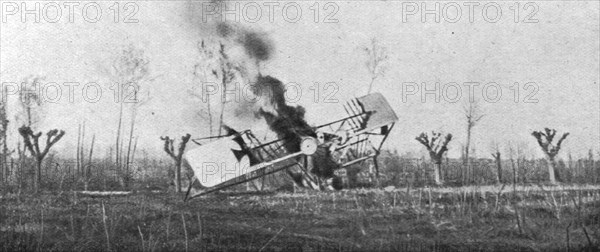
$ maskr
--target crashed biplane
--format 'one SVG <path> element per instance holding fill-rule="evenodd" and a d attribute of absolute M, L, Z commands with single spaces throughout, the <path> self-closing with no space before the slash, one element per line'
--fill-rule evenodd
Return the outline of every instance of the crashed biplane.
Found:
<path fill-rule="evenodd" d="M 379 93 L 373 93 L 368 95 L 352 99 L 343 105 L 348 116 L 317 127 L 310 127 L 310 131 L 299 132 L 291 137 L 285 137 L 264 143 L 260 142 L 250 130 L 240 131 L 225 127 L 227 135 L 197 139 L 193 141 L 200 146 L 189 149 L 184 155 L 184 161 L 194 172 L 193 182 L 196 178 L 203 189 L 199 192 L 190 196 L 191 182 L 186 195 L 186 199 L 193 198 L 266 176 L 266 175 L 286 170 L 299 186 L 317 189 L 333 188 L 340 189 L 341 185 L 335 174 L 336 170 L 343 169 L 351 165 L 363 163 L 372 159 L 377 177 L 379 173 L 376 160 L 382 146 L 398 118 L 385 98 Z M 208 140 L 208 143 L 200 143 Z"/>

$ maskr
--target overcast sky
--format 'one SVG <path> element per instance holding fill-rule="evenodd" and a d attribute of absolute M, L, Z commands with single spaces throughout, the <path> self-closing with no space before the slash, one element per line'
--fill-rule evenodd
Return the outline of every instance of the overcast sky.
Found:
<path fill-rule="evenodd" d="M 468 99 L 468 83 L 474 82 L 474 97 L 478 100 L 485 115 L 475 129 L 473 139 L 476 156 L 489 157 L 491 141 L 498 141 L 504 150 L 508 142 L 526 144 L 531 155 L 542 156 L 530 132 L 548 127 L 571 133 L 564 144 L 561 158 L 571 151 L 575 156 L 586 155 L 589 148 L 600 151 L 599 51 L 599 3 L 595 1 L 547 1 L 516 5 L 512 2 L 486 7 L 487 13 L 483 12 L 485 1 L 474 5 L 471 23 L 469 4 L 441 1 L 439 11 L 435 11 L 435 2 L 366 1 L 330 2 L 278 2 L 279 6 L 264 4 L 273 2 L 247 2 L 241 2 L 237 13 L 240 25 L 267 33 L 275 45 L 273 58 L 263 64 L 261 72 L 300 86 L 303 95 L 294 103 L 306 107 L 308 123 L 316 125 L 343 117 L 342 101 L 366 94 L 370 77 L 365 65 L 366 55 L 362 49 L 375 37 L 388 51 L 387 72 L 375 81 L 373 91 L 383 93 L 400 118 L 385 147 L 402 152 L 420 152 L 423 148 L 413 138 L 423 131 L 437 130 L 454 134 L 449 155 L 457 158 L 467 135 L 462 106 Z M 55 6 L 42 1 L 40 23 L 34 23 L 35 15 L 29 13 L 23 23 L 20 2 L 16 6 L 3 1 L 1 32 L 1 80 L 4 84 L 21 82 L 23 78 L 32 75 L 45 76 L 43 83 L 57 83 L 62 86 L 62 95 L 56 104 L 46 104 L 44 120 L 37 126 L 41 131 L 53 128 L 66 129 L 67 135 L 56 147 L 66 155 L 75 155 L 74 149 L 77 139 L 77 125 L 86 119 L 88 141 L 94 133 L 98 145 L 105 147 L 113 144 L 117 126 L 119 105 L 114 102 L 114 90 L 106 71 L 123 47 L 131 44 L 144 51 L 150 62 L 149 74 L 154 80 L 141 83 L 141 92 L 149 94 L 149 101 L 140 107 L 136 131 L 140 138 L 138 149 L 145 149 L 151 154 L 162 155 L 160 135 L 180 136 L 190 132 L 195 138 L 206 133 L 204 121 L 195 114 L 203 105 L 188 94 L 197 84 L 193 80 L 194 65 L 201 60 L 195 44 L 209 35 L 202 31 L 202 9 L 190 10 L 186 1 L 145 1 L 127 5 L 123 2 L 116 8 L 113 2 L 98 2 L 103 15 L 94 23 L 94 6 L 87 6 L 87 21 L 81 14 L 87 1 L 73 7 L 73 20 L 63 2 L 57 2 L 62 9 L 61 16 L 56 17 Z M 98 102 L 85 102 L 82 97 L 85 83 L 97 83 L 103 92 Z M 434 89 L 436 82 L 440 83 L 441 98 L 437 103 L 433 95 L 405 91 L 426 83 L 426 89 Z M 10 116 L 14 133 L 17 126 L 15 95 L 8 94 Z M 63 83 L 78 82 L 74 90 L 74 102 L 68 100 L 68 87 Z M 423 23 L 421 2 L 433 13 L 441 14 L 438 23 L 434 14 L 427 14 Z M 462 95 L 457 99 L 450 82 L 461 87 Z M 500 87 L 502 94 L 495 102 L 495 87 Z M 482 87 L 489 83 L 488 96 L 483 97 Z M 26 9 L 35 9 L 34 2 L 26 1 Z M 256 5 L 262 10 L 262 16 L 255 18 Z M 339 103 L 324 102 L 328 94 Z M 15 133 L 9 141 L 13 148 L 17 141 Z M 269 6 L 273 6 L 273 16 L 269 15 Z M 324 85 L 333 82 L 336 89 Z M 496 16 L 496 6 L 503 12 Z M 119 22 L 114 22 L 117 8 Z M 126 18 L 137 23 L 123 23 Z M 294 15 L 296 9 L 301 11 L 301 16 Z M 235 22 L 233 13 L 228 19 Z M 321 90 L 316 96 L 315 87 Z"/>

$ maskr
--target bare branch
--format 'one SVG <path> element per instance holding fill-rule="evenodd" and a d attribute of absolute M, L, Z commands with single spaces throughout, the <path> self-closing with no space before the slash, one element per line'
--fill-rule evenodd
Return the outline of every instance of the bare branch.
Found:
<path fill-rule="evenodd" d="M 431 147 L 429 142 L 428 137 L 426 133 L 421 133 L 420 135 L 415 138 L 415 139 L 426 147 L 428 151 L 431 151 Z"/>
<path fill-rule="evenodd" d="M 539 145 L 548 157 L 553 158 L 557 155 L 560 149 L 563 142 L 569 134 L 568 132 L 563 134 L 561 138 L 557 141 L 556 145 L 551 144 L 556 134 L 556 130 L 554 129 L 544 128 L 544 132 L 538 131 L 533 131 L 532 134 L 536 139 Z"/>
<path fill-rule="evenodd" d="M 160 137 L 161 140 L 164 141 L 164 145 L 163 148 L 166 153 L 172 158 L 176 160 L 177 159 L 174 153 L 173 152 L 173 141 L 175 140 L 169 139 L 171 138 L 167 136 L 165 137 Z"/>
<path fill-rule="evenodd" d="M 376 38 L 372 38 L 371 43 L 369 47 L 364 47 L 363 49 L 366 53 L 368 57 L 365 64 L 369 72 L 371 80 L 369 86 L 368 93 L 371 93 L 372 87 L 375 80 L 379 77 L 384 75 L 386 70 L 384 64 L 388 57 L 387 49 L 379 44 Z"/>

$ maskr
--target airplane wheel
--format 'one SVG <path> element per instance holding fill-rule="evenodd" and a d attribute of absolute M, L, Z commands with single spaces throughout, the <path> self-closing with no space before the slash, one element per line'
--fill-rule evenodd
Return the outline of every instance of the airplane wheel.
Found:
<path fill-rule="evenodd" d="M 318 146 L 318 142 L 315 138 L 311 137 L 304 137 L 301 142 L 300 147 L 302 153 L 306 155 L 314 155 L 317 150 Z"/>

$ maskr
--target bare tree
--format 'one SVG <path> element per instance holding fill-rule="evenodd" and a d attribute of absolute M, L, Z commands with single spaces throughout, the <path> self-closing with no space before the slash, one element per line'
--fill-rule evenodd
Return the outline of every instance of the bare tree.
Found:
<path fill-rule="evenodd" d="M 149 78 L 149 60 L 145 55 L 143 50 L 139 49 L 131 44 L 123 49 L 118 57 L 114 60 L 108 73 L 118 86 L 116 87 L 119 106 L 119 116 L 115 148 L 115 162 L 119 176 L 121 186 L 127 187 L 131 176 L 130 168 L 132 144 L 134 133 L 137 111 L 140 106 L 149 100 L 140 98 L 139 93 L 140 83 L 152 81 L 153 79 Z M 130 104 L 130 125 L 127 149 L 125 152 L 123 135 L 124 108 L 126 104 Z"/>
<path fill-rule="evenodd" d="M 79 151 L 82 149 L 81 144 L 82 146 L 81 139 L 81 132 L 82 124 L 79 124 L 78 127 L 77 141 L 76 152 L 76 162 L 75 169 L 78 173 L 80 169 L 81 160 L 82 156 L 81 158 L 81 152 L 83 151 Z"/>
<path fill-rule="evenodd" d="M 134 138 L 135 125 L 139 108 L 141 106 L 150 100 L 149 97 L 143 100 L 139 98 L 139 92 L 136 88 L 133 92 L 134 101 L 131 105 L 131 111 L 130 126 L 128 140 L 127 151 L 125 157 L 125 170 L 126 174 L 131 174 L 130 168 L 131 164 L 134 160 L 138 137 L 136 135 Z M 131 145 L 133 141 L 133 146 Z M 132 140 L 135 138 L 135 141 Z"/>
<path fill-rule="evenodd" d="M 194 78 L 200 82 L 201 86 L 201 90 L 200 94 L 190 90 L 190 94 L 200 99 L 207 107 L 207 116 L 203 115 L 204 111 L 200 111 L 199 115 L 208 120 L 210 136 L 213 136 L 214 124 L 213 115 L 218 117 L 218 128 L 217 135 L 221 135 L 224 124 L 224 117 L 226 105 L 228 102 L 226 95 L 226 90 L 230 89 L 230 85 L 234 83 L 237 79 L 242 79 L 247 77 L 247 71 L 237 62 L 231 59 L 227 52 L 227 47 L 225 43 L 217 41 L 203 40 L 197 45 L 200 55 L 201 61 L 195 65 L 194 74 Z M 219 102 L 215 109 L 215 104 L 211 104 L 211 94 L 208 94 L 205 84 L 211 84 L 213 83 L 218 85 Z M 214 112 L 218 110 L 218 114 Z"/>
<path fill-rule="evenodd" d="M 39 190 L 41 183 L 41 168 L 42 162 L 45 157 L 48 153 L 51 147 L 56 143 L 63 137 L 65 133 L 63 130 L 59 130 L 55 129 L 51 130 L 46 133 L 46 144 L 43 150 L 40 150 L 39 142 L 42 132 L 35 134 L 29 126 L 22 125 L 19 129 L 19 133 L 23 138 L 25 146 L 36 160 L 37 169 L 35 174 L 34 183 L 34 189 L 36 192 Z"/>
<path fill-rule="evenodd" d="M 441 166 L 443 154 L 448 150 L 447 146 L 452 138 L 452 134 L 447 134 L 443 139 L 441 133 L 432 132 L 430 140 L 427 133 L 423 132 L 418 136 L 415 139 L 427 148 L 431 160 L 434 164 L 434 180 L 437 185 L 443 184 L 443 179 L 441 173 Z"/>
<path fill-rule="evenodd" d="M 219 116 L 219 135 L 221 135 L 224 123 L 223 118 L 227 100 L 225 96 L 229 85 L 233 82 L 236 77 L 244 72 L 241 66 L 231 60 L 225 50 L 225 45 L 222 43 L 219 44 L 218 57 L 219 67 L 218 71 L 211 71 L 216 79 L 220 79 L 221 88 L 221 104 Z"/>
<path fill-rule="evenodd" d="M 87 163 L 85 160 L 85 120 L 82 125 L 80 123 L 78 130 L 77 148 L 76 155 L 76 167 L 82 178 L 84 183 L 84 190 L 88 190 L 89 184 L 91 177 L 91 162 L 95 140 L 95 135 L 92 136 L 89 152 L 88 159 Z"/>
<path fill-rule="evenodd" d="M 85 129 L 85 121 L 81 124 L 79 124 L 78 129 L 77 145 L 76 156 L 76 168 L 77 172 L 79 175 L 83 175 L 83 176 L 85 180 L 84 161 L 83 163 L 84 157 L 84 149 Z"/>
<path fill-rule="evenodd" d="M 502 183 L 502 170 L 501 155 L 499 146 L 497 142 L 493 145 L 493 151 L 491 154 L 495 161 L 496 167 L 496 181 L 498 184 Z"/>
<path fill-rule="evenodd" d="M 560 181 L 560 177 L 556 170 L 556 166 L 555 157 L 558 153 L 561 147 L 562 143 L 570 133 L 564 133 L 556 143 L 556 145 L 552 144 L 553 139 L 556 135 L 556 130 L 554 129 L 545 128 L 544 132 L 540 131 L 533 131 L 532 134 L 536 139 L 539 145 L 542 149 L 546 156 L 548 161 L 548 167 L 549 179 L 551 184 L 557 184 L 557 176 Z"/>
<path fill-rule="evenodd" d="M 91 179 L 92 158 L 95 140 L 95 133 L 92 137 L 88 158 L 87 164 L 84 167 L 84 190 L 88 190 L 89 184 L 89 183 Z M 83 153 L 83 149 L 82 147 L 82 151 Z"/>
<path fill-rule="evenodd" d="M 174 177 L 176 192 L 181 192 L 181 173 L 182 159 L 185 149 L 186 145 L 191 138 L 191 134 L 187 134 L 181 138 L 181 143 L 180 141 L 178 151 L 179 152 L 175 153 L 174 144 L 174 140 L 167 136 L 159 138 L 164 142 L 164 151 L 174 160 L 175 164 L 175 179 Z"/>
<path fill-rule="evenodd" d="M 513 144 L 509 141 L 507 145 L 507 149 L 506 151 L 508 154 L 511 165 L 513 177 L 513 191 L 517 190 L 516 189 L 516 185 L 518 180 L 517 177 L 517 167 L 515 163 L 514 157 L 515 153 L 513 146 Z"/>
<path fill-rule="evenodd" d="M 596 183 L 597 181 L 597 175 L 595 171 L 594 172 L 595 166 L 595 162 L 594 158 L 593 151 L 594 150 L 590 149 L 588 151 L 588 164 L 587 164 L 589 168 L 587 168 L 591 173 L 592 177 L 590 178 L 593 183 Z M 588 172 L 585 173 L 588 174 Z"/>
<path fill-rule="evenodd" d="M 0 103 L 0 148 L 2 148 L 2 152 L 0 155 L 0 182 L 7 182 L 9 174 L 7 169 L 9 169 L 7 159 L 10 154 L 7 145 L 7 139 L 8 125 L 9 121 L 7 115 L 7 109 L 6 105 L 7 101 L 7 97 L 4 95 L 7 93 L 6 86 L 5 86 L 3 91 Z"/>
<path fill-rule="evenodd" d="M 463 178 L 471 178 L 472 169 L 470 156 L 471 140 L 473 129 L 480 120 L 484 117 L 477 101 L 469 101 L 469 103 L 463 107 L 464 114 L 467 123 L 466 127 L 467 131 L 467 136 L 466 143 L 464 149 L 464 156 L 465 160 L 464 161 L 466 165 L 466 172 L 463 176 Z"/>
<path fill-rule="evenodd" d="M 376 79 L 384 75 L 386 70 L 385 62 L 387 61 L 388 57 L 387 48 L 381 45 L 376 38 L 372 38 L 369 46 L 362 48 L 366 53 L 368 57 L 365 63 L 370 75 L 370 79 L 369 88 L 367 93 L 370 94 L 372 90 L 373 85 Z"/>
<path fill-rule="evenodd" d="M 206 104 L 206 110 L 200 109 L 196 114 L 208 122 L 209 135 L 214 137 L 213 128 L 214 130 L 213 119 L 214 109 L 211 103 L 212 90 L 208 90 L 209 86 L 215 88 L 206 84 L 213 83 L 213 77 L 215 82 L 220 79 L 218 69 L 221 64 L 220 57 L 216 56 L 214 51 L 219 50 L 212 47 L 216 44 L 209 41 L 202 40 L 197 44 L 197 48 L 200 55 L 200 61 L 194 65 L 194 80 L 200 88 L 200 93 L 197 92 L 196 86 L 188 92 L 194 97 L 199 98 L 201 102 Z M 222 100 L 220 105 L 224 105 Z"/>

